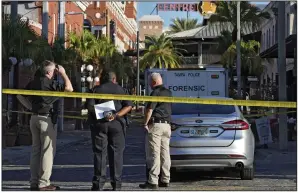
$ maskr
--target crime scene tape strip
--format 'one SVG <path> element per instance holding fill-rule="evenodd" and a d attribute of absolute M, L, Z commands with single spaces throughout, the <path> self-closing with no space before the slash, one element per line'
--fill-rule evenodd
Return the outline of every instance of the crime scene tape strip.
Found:
<path fill-rule="evenodd" d="M 296 102 L 276 101 L 267 101 L 245 100 L 237 100 L 215 99 L 216 98 L 211 99 L 197 98 L 175 97 L 161 97 L 145 96 L 123 95 L 101 94 L 88 93 L 68 92 L 59 92 L 30 90 L 12 89 L 3 89 L 2 92 L 4 94 L 11 94 L 15 95 L 19 94 L 23 95 L 46 96 L 62 97 L 73 98 L 88 98 L 99 99 L 122 100 L 138 101 L 155 102 L 162 102 L 177 103 L 200 104 L 230 105 L 245 106 L 255 106 L 266 107 L 287 108 L 296 108 Z"/>

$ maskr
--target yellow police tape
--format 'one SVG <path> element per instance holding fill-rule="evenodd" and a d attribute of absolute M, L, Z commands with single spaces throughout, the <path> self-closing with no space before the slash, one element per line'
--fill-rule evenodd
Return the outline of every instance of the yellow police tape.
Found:
<path fill-rule="evenodd" d="M 276 101 L 267 101 L 245 100 L 230 100 L 215 98 L 211 99 L 211 98 L 206 99 L 202 98 L 197 98 L 175 97 L 161 97 L 145 96 L 123 95 L 101 94 L 88 93 L 68 92 L 59 92 L 30 90 L 12 89 L 3 89 L 2 92 L 4 94 L 11 94 L 16 95 L 18 94 L 23 95 L 46 96 L 62 97 L 73 98 L 89 98 L 98 99 L 121 100 L 139 101 L 154 102 L 160 102 L 179 103 L 202 104 L 228 105 L 249 106 L 271 107 L 282 108 L 296 108 L 296 102 Z"/>

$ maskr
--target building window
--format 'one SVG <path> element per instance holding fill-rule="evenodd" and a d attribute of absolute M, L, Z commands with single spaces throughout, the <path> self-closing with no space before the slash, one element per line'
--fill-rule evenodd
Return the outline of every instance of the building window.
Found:
<path fill-rule="evenodd" d="M 150 24 L 149 29 L 152 29 L 152 25 L 151 26 Z"/>
<path fill-rule="evenodd" d="M 262 50 L 265 50 L 265 33 L 263 33 L 262 38 L 262 47 L 261 45 Z"/>
<path fill-rule="evenodd" d="M 275 26 L 273 24 L 272 37 L 272 43 L 274 46 L 275 42 Z"/>
<path fill-rule="evenodd" d="M 158 29 L 158 26 L 155 26 L 155 29 Z"/>
<path fill-rule="evenodd" d="M 148 26 L 143 26 L 143 29 L 146 29 L 147 27 Z"/>
<path fill-rule="evenodd" d="M 96 38 L 101 38 L 102 34 L 102 30 L 94 30 L 94 34 Z"/>
<path fill-rule="evenodd" d="M 290 16 L 291 15 L 287 14 L 287 32 L 286 37 L 290 35 L 291 34 L 290 29 Z"/>
<path fill-rule="evenodd" d="M 53 14 L 53 35 L 55 38 L 56 34 L 56 16 L 57 15 Z"/>
<path fill-rule="evenodd" d="M 266 38 L 267 36 L 267 41 L 266 48 L 269 48 L 269 30 L 267 28 Z"/>
<path fill-rule="evenodd" d="M 271 32 L 269 28 L 268 39 L 268 44 L 270 48 L 271 45 Z"/>

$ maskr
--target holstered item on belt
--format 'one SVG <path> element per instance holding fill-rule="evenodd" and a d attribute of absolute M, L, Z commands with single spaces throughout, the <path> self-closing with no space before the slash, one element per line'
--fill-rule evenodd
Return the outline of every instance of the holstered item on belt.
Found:
<path fill-rule="evenodd" d="M 51 120 L 54 125 L 57 123 L 58 117 L 58 112 L 53 110 L 52 108 L 50 111 Z"/>
<path fill-rule="evenodd" d="M 154 121 L 155 121 L 154 117 L 153 117 L 149 120 L 148 125 L 151 125 L 155 123 Z"/>

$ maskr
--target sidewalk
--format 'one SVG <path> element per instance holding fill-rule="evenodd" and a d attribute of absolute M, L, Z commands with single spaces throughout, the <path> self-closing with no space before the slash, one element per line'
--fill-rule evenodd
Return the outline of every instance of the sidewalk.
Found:
<path fill-rule="evenodd" d="M 296 160 L 297 150 L 297 142 L 295 141 L 288 141 L 288 149 L 283 151 L 279 150 L 279 143 L 274 143 L 268 144 L 268 149 L 264 149 L 264 147 L 258 146 L 256 147 L 256 151 L 255 156 L 257 160 L 268 159 L 269 157 L 271 158 L 278 159 L 282 159 L 286 157 L 292 160 L 292 161 Z"/>
<path fill-rule="evenodd" d="M 23 163 L 23 161 L 28 162 L 30 158 L 31 146 L 16 146 L 14 147 L 8 147 L 4 149 L 2 149 L 2 164 L 5 165 Z M 57 140 L 57 152 L 71 146 L 84 141 L 90 140 L 90 132 L 88 131 L 79 131 L 76 130 L 72 131 L 65 131 L 62 133 L 58 133 Z"/>

